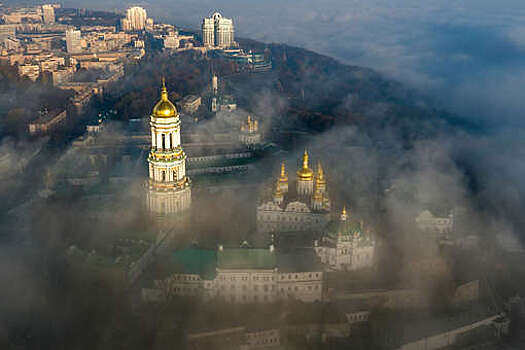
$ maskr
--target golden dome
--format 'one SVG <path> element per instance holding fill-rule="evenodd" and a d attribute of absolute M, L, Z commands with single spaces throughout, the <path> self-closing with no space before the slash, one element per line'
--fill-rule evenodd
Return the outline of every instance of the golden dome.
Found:
<path fill-rule="evenodd" d="M 155 106 L 153 110 L 153 116 L 163 118 L 167 118 L 176 117 L 178 113 L 176 107 L 169 101 L 168 97 L 168 93 L 166 88 L 164 78 L 163 80 L 163 84 L 161 92 L 161 98 L 159 102 Z"/>
<path fill-rule="evenodd" d="M 309 168 L 308 163 L 308 154 L 306 150 L 305 151 L 303 155 L 303 164 L 302 168 L 297 171 L 297 174 L 298 180 L 307 181 L 312 181 L 314 176 L 314 175 L 313 171 Z"/>

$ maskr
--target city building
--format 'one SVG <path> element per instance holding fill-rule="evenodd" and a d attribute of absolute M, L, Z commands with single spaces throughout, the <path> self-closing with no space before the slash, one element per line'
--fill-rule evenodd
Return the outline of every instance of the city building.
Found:
<path fill-rule="evenodd" d="M 305 149 L 302 162 L 302 167 L 297 171 L 295 185 L 289 186 L 288 177 L 284 163 L 282 163 L 280 175 L 270 197 L 270 193 L 264 193 L 261 203 L 257 208 L 257 228 L 258 232 L 315 231 L 319 231 L 325 227 L 329 220 L 331 207 L 330 201 L 327 190 L 327 183 L 322 166 L 318 163 L 318 170 L 316 175 L 309 167 L 309 156 Z"/>
<path fill-rule="evenodd" d="M 211 17 L 203 19 L 202 28 L 202 35 L 203 45 L 207 47 L 229 48 L 230 47 L 235 46 L 234 35 L 234 27 L 232 19 L 224 18 L 220 13 L 216 12 Z"/>
<path fill-rule="evenodd" d="M 199 107 L 201 106 L 201 102 L 202 100 L 200 96 L 193 95 L 189 95 L 184 98 L 181 103 L 181 106 L 184 112 L 191 114 L 192 114 L 198 111 Z"/>
<path fill-rule="evenodd" d="M 272 244 L 267 248 L 252 248 L 244 241 L 240 248 L 227 248 L 220 245 L 216 251 L 202 249 L 194 247 L 184 249 L 176 252 L 166 259 L 171 269 L 167 278 L 155 280 L 155 290 L 144 290 L 143 295 L 147 299 L 155 300 L 155 294 L 160 295 L 157 300 L 174 296 L 198 296 L 206 299 L 221 298 L 232 303 L 268 303 L 280 300 L 293 299 L 309 302 L 323 301 L 323 277 L 322 266 L 318 263 L 318 259 L 312 249 L 306 249 L 284 253 L 277 252 Z"/>
<path fill-rule="evenodd" d="M 363 223 L 348 215 L 345 207 L 339 219 L 330 222 L 325 230 L 320 243 L 316 240 L 313 245 L 316 253 L 320 258 L 322 263 L 332 270 L 346 271 L 372 267 L 374 263 L 375 249 L 375 242 L 371 235 L 370 230 L 364 227 Z"/>
<path fill-rule="evenodd" d="M 147 13 L 145 9 L 141 7 L 135 6 L 127 9 L 126 14 L 126 18 L 122 22 L 122 26 L 124 31 L 140 31 L 146 28 L 147 17 Z"/>
<path fill-rule="evenodd" d="M 230 48 L 214 52 L 213 55 L 219 58 L 235 63 L 240 69 L 253 71 L 258 72 L 270 71 L 273 67 L 272 61 L 269 52 L 255 52 L 251 51 L 247 52 L 240 48 Z"/>
<path fill-rule="evenodd" d="M 167 35 L 163 36 L 163 44 L 165 49 L 175 49 L 179 48 L 180 44 L 180 41 L 178 36 L 177 33 L 173 32 L 171 32 Z"/>
<path fill-rule="evenodd" d="M 3 19 L 4 23 L 9 24 L 29 23 L 30 24 L 37 23 L 41 23 L 43 18 L 42 17 L 42 10 L 40 6 L 36 6 L 38 7 L 20 8 L 15 10 L 11 10 L 3 14 L 1 18 Z"/>
<path fill-rule="evenodd" d="M 66 31 L 66 48 L 68 53 L 73 54 L 77 54 L 82 52 L 82 38 L 81 31 L 79 30 L 71 29 Z"/>
<path fill-rule="evenodd" d="M 64 67 L 66 68 L 59 69 L 51 73 L 52 77 L 53 85 L 56 86 L 69 82 L 73 80 L 74 73 L 74 69 L 71 67 Z"/>
<path fill-rule="evenodd" d="M 258 120 L 252 119 L 251 116 L 248 116 L 246 121 L 241 121 L 240 131 L 239 138 L 240 142 L 249 147 L 253 147 L 261 143 L 261 134 L 259 131 L 259 127 Z"/>
<path fill-rule="evenodd" d="M 55 13 L 54 6 L 47 4 L 43 5 L 42 4 L 42 9 L 43 23 L 49 25 L 54 24 L 55 22 Z"/>
<path fill-rule="evenodd" d="M 45 111 L 41 114 L 39 118 L 34 121 L 30 123 L 28 127 L 30 134 L 34 135 L 35 134 L 44 134 L 50 131 L 59 126 L 62 122 L 66 120 L 67 116 L 67 112 L 64 110 L 60 111 L 49 112 Z"/>
<path fill-rule="evenodd" d="M 189 208 L 191 204 L 191 194 L 190 181 L 186 174 L 186 155 L 181 146 L 180 127 L 181 123 L 177 109 L 169 100 L 166 87 L 163 81 L 160 101 L 156 104 L 150 117 L 151 137 L 151 150 L 148 157 L 149 171 L 149 179 L 147 183 L 147 205 L 151 213 L 158 216 L 167 216 L 181 212 Z"/>
<path fill-rule="evenodd" d="M 14 38 L 16 34 L 16 25 L 12 24 L 1 24 L 0 27 L 0 40 L 4 40 L 8 38 Z"/>
<path fill-rule="evenodd" d="M 426 232 L 433 233 L 440 235 L 445 235 L 450 233 L 453 231 L 454 221 L 454 216 L 452 212 L 447 215 L 438 216 L 433 214 L 430 210 L 423 210 L 415 219 L 416 226 L 421 230 Z"/>
<path fill-rule="evenodd" d="M 33 81 L 37 80 L 40 74 L 40 66 L 36 64 L 26 64 L 18 66 L 18 72 L 19 76 L 24 77 L 26 77 Z"/>

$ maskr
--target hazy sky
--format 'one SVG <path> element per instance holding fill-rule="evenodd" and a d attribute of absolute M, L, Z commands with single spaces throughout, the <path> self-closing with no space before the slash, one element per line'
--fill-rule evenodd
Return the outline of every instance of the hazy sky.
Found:
<path fill-rule="evenodd" d="M 268 42 L 282 42 L 303 47 L 327 54 L 349 63 L 371 67 L 403 82 L 434 94 L 444 107 L 474 118 L 485 117 L 518 121 L 525 106 L 523 88 L 525 84 L 525 2 L 521 0 L 448 0 L 266 0 L 260 1 L 238 0 L 158 0 L 141 3 L 156 18 L 169 21 L 181 26 L 198 28 L 202 17 L 218 9 L 226 16 L 234 18 L 238 35 Z M 140 3 L 119 0 L 65 1 L 66 5 L 123 10 L 127 5 Z"/>

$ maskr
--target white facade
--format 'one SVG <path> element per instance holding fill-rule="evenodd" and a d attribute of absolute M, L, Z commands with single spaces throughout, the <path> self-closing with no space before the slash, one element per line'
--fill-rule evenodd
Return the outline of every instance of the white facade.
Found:
<path fill-rule="evenodd" d="M 44 24 L 54 24 L 55 22 L 55 14 L 54 7 L 51 5 L 42 5 L 43 21 Z"/>
<path fill-rule="evenodd" d="M 163 41 L 164 48 L 169 49 L 175 49 L 179 48 L 180 44 L 179 36 L 174 33 L 170 33 L 169 35 L 164 36 Z"/>
<path fill-rule="evenodd" d="M 24 77 L 26 77 L 33 81 L 37 80 L 40 74 L 40 69 L 39 65 L 35 65 L 25 64 L 27 65 L 22 65 L 18 66 L 18 72 L 19 76 Z"/>
<path fill-rule="evenodd" d="M 82 51 L 82 40 L 81 31 L 72 29 L 66 31 L 66 44 L 67 52 L 71 54 L 75 54 L 83 52 Z"/>
<path fill-rule="evenodd" d="M 238 266 L 221 266 L 219 257 L 215 275 L 211 278 L 206 279 L 197 274 L 188 274 L 180 273 L 171 275 L 168 279 L 154 282 L 156 288 L 165 290 L 163 294 L 182 296 L 199 296 L 206 299 L 221 298 L 228 302 L 240 304 L 247 303 L 269 303 L 289 299 L 296 299 L 305 302 L 323 301 L 323 272 L 318 269 L 311 271 L 296 272 L 280 271 L 280 267 L 277 263 L 276 256 L 273 246 L 268 249 L 255 249 L 249 248 L 227 249 L 219 248 L 218 255 L 222 252 L 236 251 L 232 254 L 237 257 Z M 262 265 L 258 264 L 263 260 L 271 262 Z M 257 251 L 251 256 L 250 250 Z M 248 255 L 242 255 L 244 251 Z"/>
<path fill-rule="evenodd" d="M 415 221 L 418 228 L 423 231 L 429 232 L 433 232 L 441 234 L 447 234 L 453 232 L 454 216 L 451 212 L 447 217 L 439 217 L 434 215 L 428 210 L 424 210 L 416 217 Z"/>
<path fill-rule="evenodd" d="M 146 9 L 139 7 L 135 6 L 130 8 L 126 12 L 126 18 L 127 22 L 125 22 L 128 27 L 124 30 L 134 31 L 138 31 L 146 29 L 147 14 Z"/>
<path fill-rule="evenodd" d="M 202 28 L 202 35 L 203 45 L 209 47 L 229 48 L 235 45 L 234 36 L 234 27 L 232 19 L 224 18 L 221 14 L 217 12 L 212 15 L 212 17 L 203 19 Z"/>
<path fill-rule="evenodd" d="M 345 271 L 355 270 L 372 267 L 375 260 L 375 242 L 369 233 L 365 231 L 363 224 L 347 217 L 346 210 L 344 210 L 339 222 L 332 222 L 328 227 L 320 243 L 317 241 L 314 242 L 314 248 L 322 263 L 332 270 Z"/>
<path fill-rule="evenodd" d="M 203 45 L 209 47 L 215 46 L 215 27 L 213 18 L 205 18 L 203 19 L 202 28 L 202 37 Z"/>
<path fill-rule="evenodd" d="M 258 232 L 278 232 L 305 231 L 320 230 L 326 226 L 330 218 L 330 212 L 314 212 L 303 202 L 296 201 L 288 203 L 283 209 L 279 204 L 272 202 L 266 202 L 257 207 L 257 228 Z"/>
<path fill-rule="evenodd" d="M 269 329 L 267 330 L 250 331 L 245 333 L 245 339 L 247 344 L 250 349 L 257 349 L 273 347 L 280 347 L 280 333 L 279 329 Z"/>

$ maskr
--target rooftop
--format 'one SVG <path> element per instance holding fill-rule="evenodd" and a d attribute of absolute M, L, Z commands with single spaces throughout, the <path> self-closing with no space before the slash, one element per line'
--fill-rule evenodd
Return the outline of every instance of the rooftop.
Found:
<path fill-rule="evenodd" d="M 267 249 L 241 248 L 226 248 L 222 250 L 220 248 L 217 254 L 217 267 L 223 269 L 274 269 L 277 265 L 276 253 Z"/>

